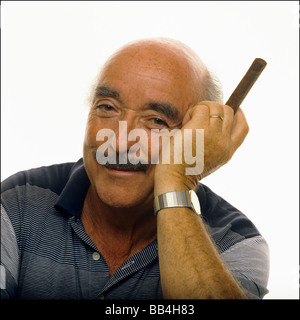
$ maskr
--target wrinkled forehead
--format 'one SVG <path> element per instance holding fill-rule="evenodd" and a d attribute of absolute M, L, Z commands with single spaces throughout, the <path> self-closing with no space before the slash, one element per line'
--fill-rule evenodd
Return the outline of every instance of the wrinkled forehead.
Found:
<path fill-rule="evenodd" d="M 206 72 L 206 68 L 200 59 L 195 55 L 177 45 L 153 42 L 149 42 L 135 43 L 120 49 L 109 58 L 100 72 L 98 77 L 97 86 L 105 84 L 111 86 L 112 83 L 116 83 L 116 80 L 126 82 L 134 89 L 138 88 L 143 91 L 152 92 L 163 91 L 166 93 L 165 102 L 171 102 L 175 105 L 183 107 L 186 111 L 187 105 L 198 103 L 201 92 L 201 85 Z"/>

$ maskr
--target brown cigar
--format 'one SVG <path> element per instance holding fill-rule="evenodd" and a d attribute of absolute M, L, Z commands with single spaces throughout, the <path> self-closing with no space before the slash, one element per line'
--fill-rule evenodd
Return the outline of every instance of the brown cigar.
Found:
<path fill-rule="evenodd" d="M 226 104 L 234 109 L 234 112 L 236 112 L 242 102 L 245 98 L 252 87 L 264 69 L 267 64 L 264 60 L 260 58 L 256 58 L 236 88 L 231 95 Z"/>

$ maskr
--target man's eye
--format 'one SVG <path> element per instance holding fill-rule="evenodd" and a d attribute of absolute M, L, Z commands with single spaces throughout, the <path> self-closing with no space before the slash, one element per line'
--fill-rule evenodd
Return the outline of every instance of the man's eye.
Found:
<path fill-rule="evenodd" d="M 114 111 L 114 108 L 112 106 L 104 104 L 102 104 L 95 107 L 97 108 L 97 109 L 105 112 L 109 112 Z"/>
<path fill-rule="evenodd" d="M 153 118 L 152 120 L 156 125 L 165 127 L 169 128 L 168 124 L 166 122 L 159 118 Z"/>

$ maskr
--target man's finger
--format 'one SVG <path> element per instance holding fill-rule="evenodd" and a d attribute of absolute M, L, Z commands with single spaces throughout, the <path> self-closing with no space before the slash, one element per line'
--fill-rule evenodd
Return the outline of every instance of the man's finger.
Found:
<path fill-rule="evenodd" d="M 194 127 L 196 123 L 196 127 L 201 129 L 207 127 L 209 124 L 209 120 L 210 110 L 209 106 L 203 103 L 199 103 L 188 110 L 185 117 L 184 116 L 183 125 L 185 128 Z M 192 124 L 188 122 L 190 122 L 191 120 Z"/>
<path fill-rule="evenodd" d="M 243 142 L 247 135 L 249 131 L 249 127 L 245 116 L 242 110 L 239 108 L 236 112 L 235 114 L 233 126 L 231 135 L 231 139 L 233 143 L 233 146 L 237 149 Z"/>
<path fill-rule="evenodd" d="M 226 136 L 230 136 L 232 131 L 233 126 L 235 117 L 234 116 L 234 110 L 230 107 L 226 105 L 224 105 L 223 110 L 224 114 L 223 123 L 223 133 L 226 134 L 228 135 Z"/>

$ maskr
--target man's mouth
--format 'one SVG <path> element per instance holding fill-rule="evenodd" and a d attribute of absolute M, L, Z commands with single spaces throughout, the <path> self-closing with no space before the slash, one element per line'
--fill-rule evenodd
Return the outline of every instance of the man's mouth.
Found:
<path fill-rule="evenodd" d="M 104 163 L 99 163 L 97 159 L 97 154 L 96 150 L 92 152 L 97 162 L 102 165 L 108 169 L 115 170 L 115 171 L 132 172 L 146 172 L 150 166 L 148 163 L 146 164 L 139 162 L 135 164 L 132 164 L 127 157 L 127 163 L 123 164 L 124 163 L 119 163 L 119 154 L 117 154 L 116 159 L 116 163 L 108 163 L 110 162 Z"/>
<path fill-rule="evenodd" d="M 121 171 L 141 171 L 145 172 L 149 167 L 149 165 L 147 164 L 138 163 L 136 164 L 126 163 L 128 164 L 108 164 L 108 163 L 104 165 L 104 166 L 109 169 Z"/>

